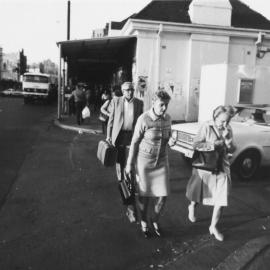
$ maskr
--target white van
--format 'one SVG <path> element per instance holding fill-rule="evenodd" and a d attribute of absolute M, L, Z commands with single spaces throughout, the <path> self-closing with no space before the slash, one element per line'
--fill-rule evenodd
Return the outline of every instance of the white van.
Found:
<path fill-rule="evenodd" d="M 43 100 L 49 101 L 51 92 L 50 75 L 41 73 L 24 73 L 23 77 L 22 88 L 22 93 L 24 98 L 24 102 L 25 104 L 32 100 L 37 99 L 45 99 Z"/>

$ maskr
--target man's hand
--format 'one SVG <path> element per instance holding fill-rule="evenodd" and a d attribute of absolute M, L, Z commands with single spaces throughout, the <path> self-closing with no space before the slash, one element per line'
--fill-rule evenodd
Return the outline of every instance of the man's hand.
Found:
<path fill-rule="evenodd" d="M 111 137 L 107 137 L 106 140 L 109 144 L 112 144 L 112 140 Z"/>

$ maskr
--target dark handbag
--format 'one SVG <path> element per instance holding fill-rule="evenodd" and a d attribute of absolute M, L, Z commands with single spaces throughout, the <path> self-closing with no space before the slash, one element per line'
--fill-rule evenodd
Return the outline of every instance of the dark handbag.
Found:
<path fill-rule="evenodd" d="M 193 155 L 192 167 L 198 169 L 209 171 L 214 173 L 218 173 L 220 171 L 221 167 L 221 155 L 219 151 L 215 150 L 206 151 L 202 150 L 195 150 L 194 157 Z M 214 128 L 212 128 L 214 131 L 218 139 L 219 138 L 220 138 Z"/>
<path fill-rule="evenodd" d="M 125 176 L 123 180 L 119 181 L 119 186 L 121 194 L 124 199 L 124 200 L 128 200 L 132 198 L 135 194 L 135 190 L 134 179 L 130 179 L 129 176 L 124 173 L 124 177 Z"/>
<path fill-rule="evenodd" d="M 102 113 L 100 113 L 99 118 L 100 121 L 105 122 L 107 121 L 109 117 L 106 115 Z"/>
<path fill-rule="evenodd" d="M 99 120 L 103 122 L 107 122 L 109 118 L 110 117 L 104 114 L 105 113 L 100 112 L 99 119 Z M 110 100 L 107 105 L 106 107 L 106 111 L 107 110 L 111 102 L 111 100 Z"/>
<path fill-rule="evenodd" d="M 116 164 L 117 154 L 117 149 L 112 145 L 107 142 L 108 141 L 99 141 L 97 153 L 97 157 L 105 167 L 110 167 L 115 165 Z"/>
<path fill-rule="evenodd" d="M 196 150 L 194 154 L 192 165 L 192 167 L 203 170 L 209 171 L 215 173 L 217 173 L 218 172 L 220 168 L 219 167 L 220 162 L 219 161 L 220 157 L 219 153 L 215 150 L 211 151 L 198 151 Z"/>

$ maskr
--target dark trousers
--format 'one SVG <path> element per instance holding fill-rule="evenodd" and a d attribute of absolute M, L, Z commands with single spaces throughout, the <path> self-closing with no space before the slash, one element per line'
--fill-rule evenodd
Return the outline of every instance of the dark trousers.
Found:
<path fill-rule="evenodd" d="M 119 134 L 115 143 L 115 145 L 118 151 L 117 161 L 116 162 L 116 172 L 118 180 L 119 181 L 124 181 L 126 180 L 125 171 L 126 162 L 128 154 L 129 146 L 131 142 L 132 136 L 132 132 L 130 131 L 123 131 L 121 130 Z M 135 201 L 135 192 L 133 192 L 131 197 L 127 199 L 123 196 L 123 194 L 119 184 L 119 190 L 121 195 L 122 201 L 124 205 L 133 205 Z M 132 179 L 130 179 L 132 187 L 135 191 L 135 177 L 132 177 Z"/>
<path fill-rule="evenodd" d="M 82 111 L 84 107 L 84 102 L 80 101 L 76 102 L 75 101 L 75 106 L 76 116 L 77 124 L 79 124 L 79 125 L 83 122 L 82 115 Z"/>

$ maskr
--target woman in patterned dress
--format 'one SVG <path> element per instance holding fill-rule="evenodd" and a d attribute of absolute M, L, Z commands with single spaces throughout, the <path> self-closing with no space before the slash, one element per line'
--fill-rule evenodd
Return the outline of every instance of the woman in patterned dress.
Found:
<path fill-rule="evenodd" d="M 170 99 L 170 97 L 168 93 L 164 91 L 157 91 L 154 96 L 151 109 L 142 114 L 137 121 L 131 144 L 126 167 L 126 173 L 129 174 L 135 169 L 139 196 L 139 202 L 141 214 L 141 229 L 146 238 L 150 236 L 149 227 L 149 223 L 151 222 L 156 235 L 160 236 L 161 234 L 158 222 L 160 214 L 165 205 L 166 199 L 169 193 L 169 174 L 168 151 L 168 143 L 171 136 L 171 117 L 166 113 Z M 149 206 L 152 200 L 153 202 L 153 214 L 151 219 L 149 215 Z M 173 145 L 173 140 L 169 142 Z"/>
<path fill-rule="evenodd" d="M 188 209 L 189 212 L 188 217 L 191 222 L 196 222 L 195 212 L 195 208 L 198 203 L 213 206 L 213 211 L 211 223 L 209 230 L 210 234 L 213 234 L 218 241 L 223 241 L 224 237 L 222 233 L 220 233 L 216 227 L 221 215 L 222 208 L 228 205 L 228 197 L 231 185 L 230 166 L 228 154 L 233 152 L 234 150 L 232 130 L 229 124 L 229 122 L 234 112 L 232 106 L 218 106 L 213 112 L 213 121 L 205 122 L 201 127 L 197 135 L 194 139 L 194 149 L 198 150 L 203 149 L 214 150 L 218 151 L 220 164 L 218 172 L 214 173 L 205 170 L 193 168 L 192 175 L 187 185 L 186 197 L 191 201 Z"/>

